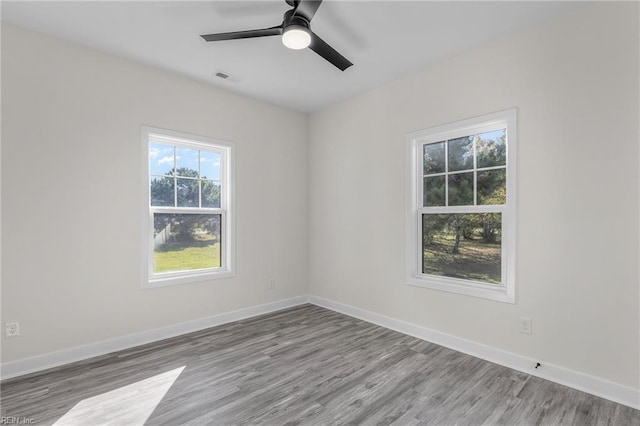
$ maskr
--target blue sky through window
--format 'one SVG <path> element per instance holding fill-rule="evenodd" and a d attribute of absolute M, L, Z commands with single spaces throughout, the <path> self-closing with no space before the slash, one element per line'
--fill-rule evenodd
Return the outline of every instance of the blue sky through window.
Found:
<path fill-rule="evenodd" d="M 166 144 L 151 141 L 149 145 L 149 165 L 150 175 L 168 175 L 174 167 L 178 168 L 185 167 L 198 171 L 199 168 L 201 178 L 220 181 L 220 163 L 221 159 L 219 153 L 207 151 L 201 151 L 192 148 L 176 147 Z M 198 168 L 198 160 L 200 163 Z"/>
<path fill-rule="evenodd" d="M 497 130 L 484 133 L 478 134 L 478 138 L 479 137 L 484 140 L 492 140 L 497 142 L 501 139 L 500 138 L 504 136 L 506 132 L 506 129 L 501 129 Z"/>

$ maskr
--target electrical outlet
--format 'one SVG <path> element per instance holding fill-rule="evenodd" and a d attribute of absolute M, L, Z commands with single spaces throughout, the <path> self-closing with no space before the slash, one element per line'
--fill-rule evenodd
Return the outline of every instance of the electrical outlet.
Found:
<path fill-rule="evenodd" d="M 268 285 L 269 289 L 275 289 L 276 283 L 274 279 L 270 279 L 268 282 Z"/>
<path fill-rule="evenodd" d="M 522 318 L 522 316 L 519 320 L 519 332 L 522 334 L 532 334 L 532 320 L 529 318 Z"/>
<path fill-rule="evenodd" d="M 8 338 L 15 337 L 20 335 L 20 331 L 19 322 L 7 322 L 5 326 L 5 336 Z"/>

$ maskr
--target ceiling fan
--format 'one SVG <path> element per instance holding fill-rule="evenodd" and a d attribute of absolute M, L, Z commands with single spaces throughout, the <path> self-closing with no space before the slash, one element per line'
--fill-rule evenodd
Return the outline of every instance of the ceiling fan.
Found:
<path fill-rule="evenodd" d="M 353 65 L 353 64 L 310 30 L 310 22 L 323 0 L 285 0 L 292 8 L 284 13 L 283 21 L 280 25 L 268 28 L 251 30 L 201 35 L 206 42 L 281 35 L 283 44 L 290 49 L 298 50 L 308 47 L 342 71 Z"/>

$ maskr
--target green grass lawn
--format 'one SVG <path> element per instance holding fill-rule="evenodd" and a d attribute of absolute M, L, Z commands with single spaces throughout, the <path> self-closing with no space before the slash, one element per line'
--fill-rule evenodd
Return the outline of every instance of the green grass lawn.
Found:
<path fill-rule="evenodd" d="M 154 271 L 158 273 L 162 272 L 192 270 L 208 268 L 220 267 L 220 243 L 213 239 L 207 240 L 195 241 L 180 243 L 166 243 L 159 249 L 154 252 Z"/>
<path fill-rule="evenodd" d="M 432 243 L 425 246 L 423 254 L 423 273 L 479 281 L 494 284 L 501 284 L 501 247 L 499 243 L 493 244 L 484 243 L 478 240 L 460 240 L 459 254 L 452 254 L 451 250 L 455 240 L 452 236 L 436 236 Z"/>

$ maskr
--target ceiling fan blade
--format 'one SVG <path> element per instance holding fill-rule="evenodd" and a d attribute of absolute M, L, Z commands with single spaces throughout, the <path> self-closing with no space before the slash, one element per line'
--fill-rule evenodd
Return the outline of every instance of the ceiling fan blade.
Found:
<path fill-rule="evenodd" d="M 300 16 L 310 22 L 323 0 L 299 0 L 297 6 L 294 11 L 294 16 Z"/>
<path fill-rule="evenodd" d="M 311 35 L 311 43 L 309 46 L 309 48 L 341 70 L 342 71 L 353 65 L 353 64 L 329 45 L 325 42 L 318 36 L 312 32 Z"/>
<path fill-rule="evenodd" d="M 271 36 L 280 35 L 283 33 L 283 29 L 281 25 L 279 26 L 262 29 L 240 31 L 221 33 L 202 35 L 201 36 L 206 42 L 215 41 L 232 40 L 259 37 Z"/>

